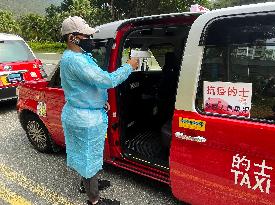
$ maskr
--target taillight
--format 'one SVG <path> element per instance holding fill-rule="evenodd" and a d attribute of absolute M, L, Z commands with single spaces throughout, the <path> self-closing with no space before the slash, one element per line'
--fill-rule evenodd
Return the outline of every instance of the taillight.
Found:
<path fill-rule="evenodd" d="M 17 86 L 16 89 L 16 94 L 19 99 L 19 94 L 21 86 Z"/>
<path fill-rule="evenodd" d="M 44 64 L 40 64 L 42 65 L 39 65 L 40 72 L 42 77 L 45 78 L 47 77 L 47 75 L 44 68 Z"/>

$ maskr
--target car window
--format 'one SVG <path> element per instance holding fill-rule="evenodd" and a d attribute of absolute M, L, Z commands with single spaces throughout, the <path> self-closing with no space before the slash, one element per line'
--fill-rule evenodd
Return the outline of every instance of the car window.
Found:
<path fill-rule="evenodd" d="M 169 44 L 164 44 L 166 45 L 152 45 L 145 51 L 148 51 L 150 54 L 150 58 L 140 58 L 139 63 L 139 69 L 136 71 L 161 71 L 163 67 L 165 64 L 165 58 L 167 53 L 174 52 L 174 48 L 173 45 Z M 122 64 L 126 63 L 127 61 L 130 57 L 130 53 L 131 49 L 136 50 L 142 50 L 139 48 L 124 48 L 123 54 L 122 57 Z"/>
<path fill-rule="evenodd" d="M 180 61 L 186 40 L 191 26 L 185 25 L 173 25 L 169 26 L 157 27 L 159 26 L 151 27 L 144 27 L 133 31 L 129 34 L 125 40 L 123 45 L 123 49 L 121 61 L 122 64 L 126 62 L 129 58 L 132 51 L 142 51 L 144 52 L 143 56 L 149 56 L 151 57 L 141 58 L 139 63 L 140 67 L 137 71 L 156 71 L 161 72 L 167 68 L 167 65 L 172 70 L 176 69 L 175 67 L 179 66 Z"/>
<path fill-rule="evenodd" d="M 109 40 L 103 39 L 105 40 L 95 40 L 94 50 L 93 48 L 92 52 L 92 56 L 96 59 L 97 63 L 103 70 L 107 70 L 108 66 L 110 50 L 112 42 L 112 39 L 107 39 Z"/>
<path fill-rule="evenodd" d="M 106 48 L 102 46 L 101 47 L 94 49 L 93 49 L 92 55 L 93 53 L 93 57 L 97 60 L 98 65 L 103 68 L 104 66 L 105 68 L 105 64 Z"/>
<path fill-rule="evenodd" d="M 0 54 L 1 52 L 0 59 L 0 63 L 7 62 L 29 61 L 36 59 L 25 43 L 21 40 L 8 40 L 6 41 L 0 41 Z"/>
<path fill-rule="evenodd" d="M 231 116 L 242 117 L 269 122 L 275 122 L 275 32 L 273 31 L 275 26 L 274 22 L 269 21 L 270 16 L 256 16 L 252 17 L 243 17 L 221 20 L 211 25 L 206 33 L 204 44 L 205 46 L 197 97 L 197 109 L 209 114 L 219 114 L 225 116 Z"/>

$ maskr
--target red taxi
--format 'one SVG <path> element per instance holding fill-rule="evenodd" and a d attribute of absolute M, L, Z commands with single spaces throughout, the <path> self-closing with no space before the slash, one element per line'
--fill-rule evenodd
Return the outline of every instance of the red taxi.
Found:
<path fill-rule="evenodd" d="M 36 58 L 34 54 L 22 38 L 16 35 L 0 33 L 0 54 L 1 52 L 0 59 L 0 101 L 10 99 L 17 98 L 16 93 L 16 86 L 23 81 L 37 80 L 47 76 L 44 70 L 42 64 L 40 60 Z"/>
<path fill-rule="evenodd" d="M 127 59 L 132 51 L 143 52 L 138 70 L 132 73 L 128 79 L 116 88 L 109 90 L 109 102 L 112 108 L 109 112 L 109 125 L 105 144 L 104 161 L 113 165 L 160 181 L 170 185 L 173 193 L 179 200 L 194 204 L 207 204 L 211 205 L 232 204 L 250 205 L 275 204 L 275 35 L 275 2 L 210 11 L 203 14 L 193 13 L 170 14 L 119 21 L 99 26 L 99 32 L 94 37 L 96 44 L 93 54 L 102 68 L 113 71 Z M 61 113 L 64 103 L 64 94 L 60 84 L 59 66 L 47 81 L 37 81 L 24 84 L 19 91 L 18 111 L 21 123 L 34 147 L 41 152 L 47 152 L 58 146 L 65 146 L 63 131 L 61 124 Z"/>

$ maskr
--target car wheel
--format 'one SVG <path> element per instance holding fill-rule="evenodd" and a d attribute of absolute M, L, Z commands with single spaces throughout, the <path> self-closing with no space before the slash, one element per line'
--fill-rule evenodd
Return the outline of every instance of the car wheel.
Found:
<path fill-rule="evenodd" d="M 31 143 L 35 148 L 37 150 L 40 152 L 46 153 L 54 151 L 53 150 L 53 143 L 51 138 L 47 129 L 41 120 L 37 117 L 33 115 L 28 115 L 26 118 L 25 124 L 26 132 L 28 138 Z"/>

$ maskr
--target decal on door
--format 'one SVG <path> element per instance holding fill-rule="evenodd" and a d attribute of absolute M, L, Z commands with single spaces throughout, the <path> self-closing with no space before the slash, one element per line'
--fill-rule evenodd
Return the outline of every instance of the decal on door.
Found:
<path fill-rule="evenodd" d="M 239 154 L 236 154 L 233 158 L 232 167 L 231 172 L 234 173 L 234 178 L 236 186 L 237 185 L 244 186 L 250 189 L 255 190 L 259 190 L 264 193 L 270 194 L 270 186 L 271 182 L 270 173 L 273 168 L 269 166 L 268 167 L 265 160 L 264 160 L 260 163 L 253 163 L 248 159 L 244 156 L 239 156 Z M 254 167 L 255 172 L 249 172 L 251 167 Z"/>
<path fill-rule="evenodd" d="M 252 90 L 252 83 L 242 83 L 220 82 L 212 82 L 204 81 L 203 95 L 204 107 L 204 111 L 207 112 L 222 114 L 241 116 L 249 117 L 250 115 L 251 104 Z"/>
<path fill-rule="evenodd" d="M 198 120 L 185 118 L 181 117 L 179 117 L 179 127 L 190 129 L 202 131 L 205 131 L 205 127 L 206 123 L 205 121 Z"/>
<path fill-rule="evenodd" d="M 46 117 L 47 113 L 46 104 L 45 102 L 38 102 L 37 107 L 37 113 L 39 116 Z"/>

